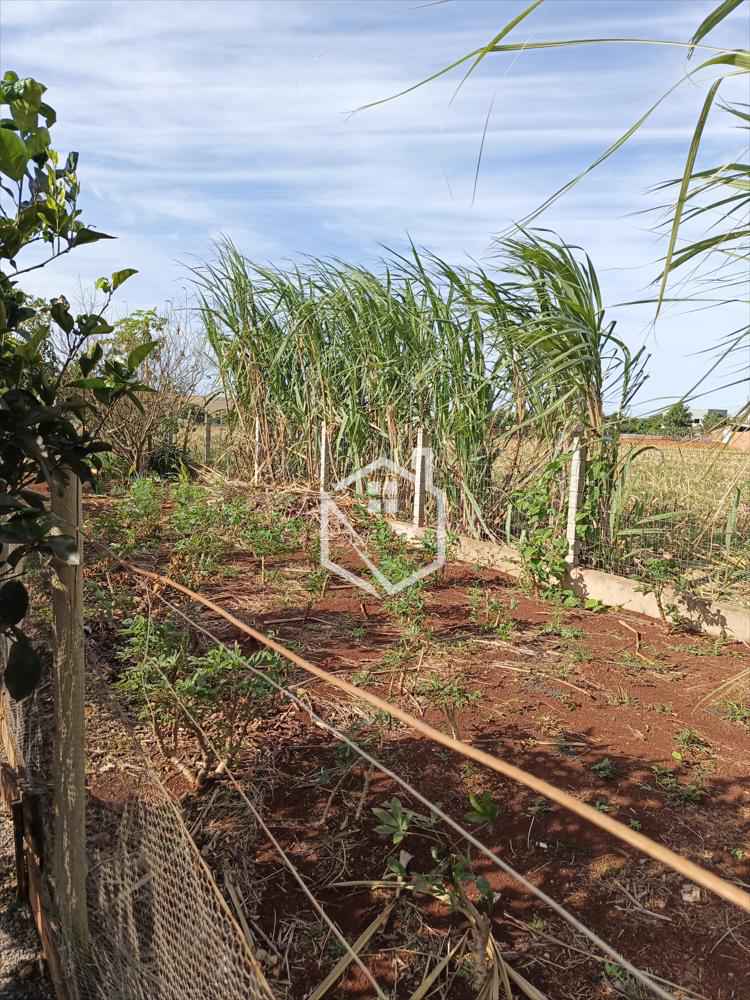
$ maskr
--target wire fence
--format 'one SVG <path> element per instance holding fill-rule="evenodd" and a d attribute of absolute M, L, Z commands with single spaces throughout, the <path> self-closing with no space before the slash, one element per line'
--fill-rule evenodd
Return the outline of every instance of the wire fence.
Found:
<path fill-rule="evenodd" d="M 750 606 L 750 456 L 721 447 L 698 447 L 676 443 L 642 451 L 626 462 L 622 479 L 610 500 L 609 510 L 597 510 L 597 533 L 584 536 L 580 557 L 583 564 L 647 583 L 669 582 L 695 597 L 711 601 L 727 600 Z"/>
<path fill-rule="evenodd" d="M 42 940 L 59 1000 L 273 1000 L 273 994 L 249 943 L 196 847 L 174 801 L 135 737 L 114 714 L 107 718 L 107 741 L 122 752 L 109 755 L 104 769 L 91 765 L 86 830 L 88 941 L 79 941 L 66 929 L 57 909 L 57 888 L 64 880 L 54 842 L 50 789 L 52 783 L 49 690 L 46 686 L 24 702 L 14 702 L 3 689 L 0 699 L 0 715 L 4 722 L 4 748 L 17 777 L 20 800 L 32 795 L 42 798 L 35 813 L 43 828 L 25 842 L 26 864 L 37 872 L 40 882 L 33 902 L 43 924 Z M 96 727 L 88 732 L 87 758 L 91 763 L 102 758 L 102 729 Z"/>
<path fill-rule="evenodd" d="M 670 580 L 695 597 L 707 601 L 726 601 L 750 607 L 750 454 L 717 441 L 659 439 L 653 446 L 647 439 L 632 440 L 620 438 L 618 470 L 603 494 L 591 462 L 583 474 L 575 512 L 578 523 L 577 552 L 571 562 L 649 583 Z M 473 503 L 464 483 L 456 480 L 456 467 L 450 456 L 433 453 L 435 482 L 446 491 L 450 528 L 458 532 L 470 525 L 472 535 L 519 546 L 541 532 L 564 552 L 569 508 L 571 450 L 554 455 L 530 437 L 509 443 L 498 460 L 491 479 Z M 249 482 L 277 481 L 281 473 L 260 445 L 253 454 L 251 429 L 226 425 L 214 428 L 213 442 L 207 451 L 203 438 L 193 440 L 193 458 Z M 363 464 L 379 457 L 381 451 L 412 470 L 417 428 L 394 430 L 395 453 L 391 456 L 388 442 L 373 441 L 373 451 L 362 458 Z M 324 446 L 332 482 L 352 473 L 346 443 L 328 434 Z M 394 505 L 400 516 L 412 506 L 412 491 L 399 480 Z M 356 482 L 354 491 L 366 498 L 366 483 Z"/>

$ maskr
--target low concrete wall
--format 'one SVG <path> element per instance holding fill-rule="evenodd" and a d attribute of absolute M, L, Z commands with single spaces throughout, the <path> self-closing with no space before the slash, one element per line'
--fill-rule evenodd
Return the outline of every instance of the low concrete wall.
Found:
<path fill-rule="evenodd" d="M 582 597 L 595 598 L 610 606 L 617 606 L 655 618 L 660 618 L 656 597 L 651 593 L 645 594 L 637 590 L 639 584 L 635 581 L 589 568 L 574 568 L 570 575 L 570 584 L 573 590 Z M 743 642 L 750 642 L 750 611 L 742 607 L 723 603 L 719 604 L 696 598 L 685 599 L 670 588 L 665 588 L 663 603 L 675 604 L 681 615 L 695 624 L 708 634 L 733 638 Z"/>
<path fill-rule="evenodd" d="M 656 619 L 660 617 L 655 595 L 640 593 L 638 582 L 594 569 L 578 567 L 571 570 L 567 584 L 579 596 L 598 600 L 609 606 L 621 607 Z M 684 598 L 666 587 L 663 599 L 665 603 L 674 603 L 682 614 L 708 634 L 733 638 L 739 641 L 750 643 L 750 609 L 724 603 L 718 604 L 695 598 Z M 522 565 L 518 552 L 510 546 L 459 536 L 454 548 L 455 558 L 459 561 L 499 570 L 515 578 L 520 577 Z M 425 529 L 405 522 L 388 521 L 395 532 L 414 541 L 423 537 Z"/>

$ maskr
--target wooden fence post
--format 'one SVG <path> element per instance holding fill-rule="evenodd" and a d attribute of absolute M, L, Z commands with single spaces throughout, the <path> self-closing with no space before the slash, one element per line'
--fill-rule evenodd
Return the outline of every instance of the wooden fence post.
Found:
<path fill-rule="evenodd" d="M 61 585 L 52 588 L 56 644 L 53 678 L 55 723 L 54 768 L 54 823 L 53 866 L 56 899 L 65 943 L 86 950 L 88 942 L 86 887 L 87 870 L 85 812 L 85 655 L 83 621 L 83 591 L 81 521 L 81 482 L 70 470 L 66 470 L 68 479 L 64 486 L 52 488 L 51 509 L 62 520 L 64 532 L 75 537 L 78 549 L 78 565 L 72 565 L 55 558 L 54 566 Z"/>
<path fill-rule="evenodd" d="M 568 545 L 568 550 L 566 561 L 571 568 L 578 564 L 580 544 L 577 535 L 577 516 L 583 492 L 585 479 L 585 448 L 579 435 L 576 435 L 573 441 L 573 445 L 570 472 L 566 536 Z"/>
<path fill-rule="evenodd" d="M 417 443 L 414 453 L 415 483 L 413 515 L 413 522 L 415 526 L 424 526 L 425 521 L 426 490 L 428 474 L 428 465 L 427 442 L 424 430 L 420 427 L 417 432 Z"/>
<path fill-rule="evenodd" d="M 207 409 L 204 412 L 204 464 L 208 466 L 211 461 L 211 438 L 212 428 L 210 415 Z"/>
<path fill-rule="evenodd" d="M 324 420 L 321 425 L 320 450 L 320 493 L 327 492 L 329 485 L 329 461 L 327 433 L 327 426 Z"/>

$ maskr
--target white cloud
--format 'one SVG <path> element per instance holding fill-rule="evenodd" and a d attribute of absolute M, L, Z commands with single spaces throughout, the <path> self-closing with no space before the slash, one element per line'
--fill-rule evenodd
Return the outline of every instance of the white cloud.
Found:
<path fill-rule="evenodd" d="M 2 63 L 47 82 L 50 102 L 58 109 L 57 144 L 80 150 L 86 220 L 122 237 L 115 243 L 99 244 L 33 276 L 38 290 L 55 291 L 129 264 L 142 272 L 126 288 L 128 305 L 150 305 L 177 294 L 186 277 L 180 262 L 208 256 L 216 233 L 227 233 L 249 256 L 271 261 L 307 252 L 372 262 L 382 243 L 403 248 L 406 235 L 449 259 L 485 254 L 493 237 L 583 168 L 686 70 L 684 50 L 627 46 L 490 56 L 451 104 L 459 74 L 351 118 L 346 111 L 404 88 L 491 37 L 521 7 L 521 0 L 452 4 L 416 11 L 407 3 L 252 2 L 123 0 L 98 5 L 81 0 L 1 0 L 0 17 Z M 659 200 L 643 196 L 649 187 L 679 172 L 704 91 L 691 83 L 674 93 L 628 147 L 559 203 L 541 222 L 584 246 L 596 261 L 608 302 L 639 297 L 655 273 L 662 246 L 646 228 L 652 221 L 632 214 Z M 687 39 L 713 3 L 662 2 L 657 9 L 623 0 L 557 1 L 542 7 L 518 29 L 517 39 L 623 34 Z M 668 319 L 660 325 L 654 381 L 660 393 L 678 392 L 700 362 L 683 357 L 707 340 L 705 315 Z M 717 114 L 709 120 L 705 153 L 721 159 L 736 133 Z M 634 343 L 642 338 L 650 313 L 619 310 L 621 328 Z M 493 96 L 496 102 L 487 135 L 476 203 L 472 206 L 473 175 L 485 116 Z M 723 28 L 719 41 L 740 34 L 745 23 L 736 14 Z"/>

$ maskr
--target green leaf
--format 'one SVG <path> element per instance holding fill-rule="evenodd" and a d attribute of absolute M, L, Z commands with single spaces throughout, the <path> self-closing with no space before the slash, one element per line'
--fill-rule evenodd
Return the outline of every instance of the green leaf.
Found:
<path fill-rule="evenodd" d="M 19 580 L 10 580 L 0 588 L 0 631 L 16 625 L 24 618 L 28 610 L 29 600 L 25 586 Z"/>
<path fill-rule="evenodd" d="M 130 370 L 134 372 L 143 361 L 158 345 L 158 341 L 150 341 L 135 348 L 129 353 L 127 363 Z"/>
<path fill-rule="evenodd" d="M 87 227 L 81 227 L 76 233 L 70 245 L 74 247 L 93 243 L 103 239 L 116 239 L 114 237 L 104 233 L 95 231 Z"/>
<path fill-rule="evenodd" d="M 127 280 L 134 275 L 138 273 L 137 269 L 128 268 L 113 273 L 111 277 L 111 285 L 112 291 L 116 290 Z"/>
<path fill-rule="evenodd" d="M 80 555 L 77 543 L 73 537 L 66 535 L 53 535 L 46 538 L 46 544 L 56 558 L 67 565 L 80 565 Z"/>
<path fill-rule="evenodd" d="M 70 333 L 74 326 L 74 321 L 67 309 L 62 303 L 58 301 L 53 304 L 50 311 L 51 316 L 55 321 L 66 333 Z"/>
<path fill-rule="evenodd" d="M 20 496 L 31 506 L 37 510 L 44 511 L 45 509 L 44 497 L 40 494 L 32 490 L 27 490 L 25 489 L 20 491 Z"/>
<path fill-rule="evenodd" d="M 5 686 L 13 699 L 19 701 L 31 694 L 39 682 L 42 671 L 41 659 L 28 640 L 24 637 L 14 643 L 10 651 L 4 676 Z"/>
<path fill-rule="evenodd" d="M 540 6 L 543 0 L 535 0 L 530 5 L 504 26 L 490 42 L 484 47 L 479 52 L 458 86 L 454 94 L 454 98 L 468 78 L 474 71 L 480 62 L 486 57 L 489 52 L 493 51 L 495 46 L 515 28 L 518 24 L 532 13 L 536 8 Z"/>
<path fill-rule="evenodd" d="M 675 250 L 679 229 L 693 171 L 702 136 L 709 113 L 722 79 L 721 77 L 711 85 L 705 99 L 691 142 L 675 207 L 666 259 L 658 294 L 656 317 L 658 317 L 663 300 Z"/>
<path fill-rule="evenodd" d="M 44 117 L 48 127 L 52 127 L 56 122 L 57 117 L 54 109 L 49 105 L 44 102 L 40 102 L 39 109 L 39 113 Z"/>
<path fill-rule="evenodd" d="M 30 157 L 25 143 L 16 133 L 7 129 L 0 129 L 0 171 L 15 181 L 19 181 L 23 178 L 28 160 Z"/>
<path fill-rule="evenodd" d="M 699 26 L 691 39 L 691 45 L 688 55 L 688 59 L 692 56 L 695 46 L 726 17 L 744 1 L 742 0 L 722 0 L 724 1 L 711 11 Z"/>
<path fill-rule="evenodd" d="M 699 64 L 694 72 L 715 65 L 724 65 L 736 67 L 745 72 L 750 71 L 750 51 L 739 50 L 710 58 Z"/>
<path fill-rule="evenodd" d="M 47 150 L 51 143 L 51 138 L 47 128 L 40 128 L 35 130 L 33 134 L 26 140 L 26 147 L 29 158 L 33 157 Z"/>
<path fill-rule="evenodd" d="M 107 380 L 101 377 L 90 377 L 79 379 L 72 383 L 72 386 L 76 388 L 93 390 L 100 389 L 105 389 L 109 387 L 109 384 Z"/>

